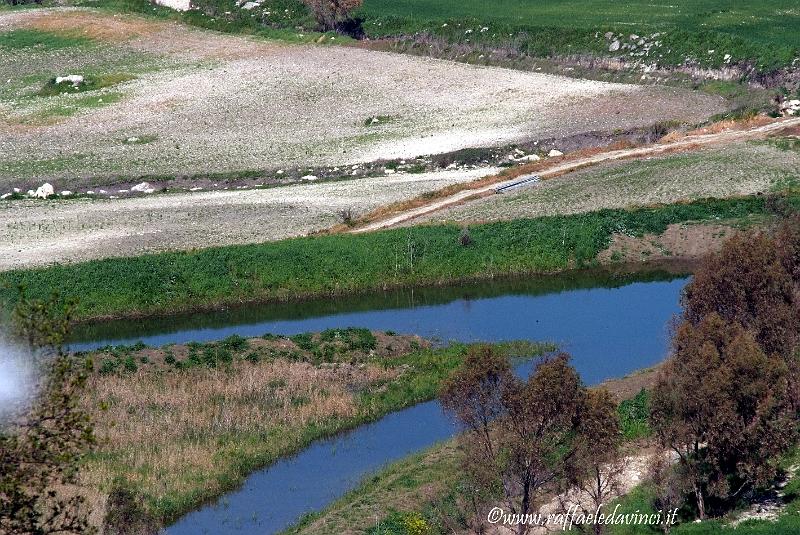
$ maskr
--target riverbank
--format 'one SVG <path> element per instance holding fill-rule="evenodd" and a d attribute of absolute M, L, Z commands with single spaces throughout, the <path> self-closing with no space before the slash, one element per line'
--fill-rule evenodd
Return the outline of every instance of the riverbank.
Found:
<path fill-rule="evenodd" d="M 103 498 L 120 479 L 143 497 L 150 513 L 163 522 L 169 522 L 229 490 L 236 488 L 248 474 L 305 448 L 310 443 L 375 420 L 391 412 L 431 399 L 436 395 L 439 382 L 460 364 L 469 346 L 457 343 L 441 349 L 431 349 L 427 342 L 415 336 L 355 329 L 333 329 L 322 332 L 285 337 L 269 335 L 251 339 L 235 336 L 213 343 L 172 345 L 156 348 L 138 345 L 112 347 L 81 355 L 92 370 L 87 391 L 82 402 L 94 421 L 100 446 L 86 459 L 80 473 L 81 483 L 93 491 L 92 507 L 98 524 L 102 517 Z M 551 345 L 523 342 L 497 344 L 497 348 L 509 356 L 535 356 L 554 349 Z"/>
<path fill-rule="evenodd" d="M 197 251 L 112 259 L 0 274 L 0 296 L 10 311 L 16 297 L 16 286 L 25 286 L 30 297 L 45 297 L 56 291 L 63 297 L 79 297 L 76 320 L 84 322 L 120 318 L 132 318 L 208 310 L 251 303 L 336 296 L 414 286 L 434 286 L 506 276 L 555 273 L 598 264 L 598 255 L 612 244 L 615 234 L 638 237 L 665 232 L 669 226 L 680 223 L 727 222 L 733 226 L 770 220 L 774 203 L 759 195 L 719 200 L 715 199 L 626 210 L 622 209 L 478 224 L 463 228 L 453 225 L 421 226 L 354 235 L 315 236 L 254 245 L 219 247 Z M 784 202 L 792 205 L 800 199 L 790 195 Z M 672 257 L 667 250 L 659 252 L 664 257 Z M 648 258 L 657 259 L 660 254 L 650 254 Z M 612 254 L 608 261 L 619 260 Z"/>
<path fill-rule="evenodd" d="M 341 533 L 402 534 L 408 521 L 414 519 L 421 520 L 429 527 L 429 533 L 450 533 L 455 527 L 446 523 L 448 516 L 457 514 L 458 486 L 463 483 L 459 457 L 458 438 L 441 443 L 391 465 L 366 479 L 355 489 L 322 511 L 310 514 L 295 525 L 281 533 L 285 535 L 337 535 Z M 620 402 L 618 409 L 620 425 L 633 458 L 648 447 L 646 439 L 650 432 L 647 422 L 647 393 L 641 388 L 643 384 L 650 384 L 655 375 L 655 369 L 645 369 L 622 378 L 606 382 L 598 386 L 609 390 Z"/>

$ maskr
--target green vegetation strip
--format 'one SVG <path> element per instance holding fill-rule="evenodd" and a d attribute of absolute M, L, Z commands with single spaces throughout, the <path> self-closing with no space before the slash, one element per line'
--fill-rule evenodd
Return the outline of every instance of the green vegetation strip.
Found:
<path fill-rule="evenodd" d="M 626 37 L 634 34 L 658 44 L 647 58 L 661 64 L 680 65 L 688 60 L 704 66 L 724 66 L 727 60 L 753 62 L 761 71 L 790 65 L 800 52 L 797 35 L 800 13 L 792 0 L 768 0 L 734 7 L 724 0 L 679 0 L 661 5 L 644 0 L 613 3 L 606 0 L 496 0 L 490 10 L 482 0 L 366 0 L 360 13 L 365 19 L 365 30 L 370 37 L 429 34 L 460 44 L 482 44 L 499 47 L 510 46 L 519 51 L 538 56 L 583 53 L 609 55 L 609 42 L 604 37 L 605 31 Z M 640 45 L 633 53 L 643 51 Z"/>
<path fill-rule="evenodd" d="M 723 67 L 740 63 L 755 66 L 757 71 L 763 72 L 791 66 L 800 53 L 797 37 L 800 14 L 793 0 L 768 0 L 732 5 L 726 0 L 679 0 L 659 6 L 646 0 L 612 3 L 605 0 L 496 0 L 488 10 L 484 0 L 365 0 L 363 7 L 354 13 L 368 38 L 399 37 L 426 48 L 430 37 L 464 48 L 479 50 L 484 47 L 541 57 L 587 54 L 595 56 L 623 56 L 632 61 L 640 60 L 674 66 L 690 64 L 706 67 Z M 220 31 L 255 34 L 292 40 L 316 40 L 320 36 L 312 31 L 317 25 L 302 0 L 265 0 L 254 10 L 243 10 L 235 0 L 194 0 L 195 9 L 178 15 L 162 8 L 154 12 L 149 2 L 142 0 L 102 0 L 98 5 L 117 11 L 136 12 L 180 19 L 191 24 Z M 611 52 L 606 32 L 611 32 L 636 48 Z M 98 3 L 83 0 L 85 4 L 94 7 Z"/>
<path fill-rule="evenodd" d="M 168 314 L 241 303 L 344 294 L 414 285 L 432 285 L 507 275 L 557 272 L 572 268 L 594 265 L 598 253 L 609 246 L 613 233 L 636 235 L 663 232 L 670 224 L 697 221 L 740 219 L 768 213 L 763 196 L 720 200 L 707 200 L 631 210 L 605 210 L 589 213 L 490 223 L 470 227 L 471 244 L 463 246 L 459 239 L 462 229 L 453 225 L 425 226 L 390 230 L 360 235 L 337 235 L 301 238 L 255 245 L 229 246 L 194 251 L 102 260 L 30 270 L 6 272 L 0 276 L 0 298 L 9 307 L 15 303 L 17 286 L 25 286 L 31 298 L 46 298 L 53 292 L 79 298 L 76 320 Z"/>

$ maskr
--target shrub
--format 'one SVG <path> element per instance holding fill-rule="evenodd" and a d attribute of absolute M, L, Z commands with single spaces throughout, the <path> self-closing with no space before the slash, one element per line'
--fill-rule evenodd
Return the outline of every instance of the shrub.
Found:
<path fill-rule="evenodd" d="M 220 346 L 226 349 L 233 351 L 241 351 L 245 350 L 249 348 L 249 344 L 248 340 L 242 337 L 237 334 L 233 334 L 220 342 Z"/>
<path fill-rule="evenodd" d="M 106 501 L 106 513 L 103 523 L 102 533 L 109 535 L 155 535 L 159 533 L 160 527 L 154 517 L 148 513 L 141 497 L 122 483 L 116 481 Z"/>
<path fill-rule="evenodd" d="M 314 346 L 312 335 L 308 333 L 302 333 L 290 337 L 290 340 L 296 344 L 300 349 L 307 351 L 311 351 Z"/>
<path fill-rule="evenodd" d="M 463 246 L 470 246 L 473 242 L 469 229 L 465 227 L 461 231 L 459 237 L 459 243 Z"/>
<path fill-rule="evenodd" d="M 352 28 L 354 20 L 350 17 L 351 12 L 362 5 L 363 0 L 304 0 L 316 20 L 320 30 L 325 31 L 341 31 L 342 33 L 353 34 Z"/>
<path fill-rule="evenodd" d="M 123 360 L 123 365 L 126 372 L 135 373 L 138 369 L 138 367 L 133 356 L 129 355 Z"/>

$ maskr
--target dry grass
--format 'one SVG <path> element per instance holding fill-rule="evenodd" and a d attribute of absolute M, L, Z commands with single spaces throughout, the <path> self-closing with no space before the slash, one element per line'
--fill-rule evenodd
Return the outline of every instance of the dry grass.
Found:
<path fill-rule="evenodd" d="M 107 42 L 122 42 L 135 38 L 146 37 L 165 29 L 169 24 L 133 16 L 117 15 L 110 17 L 104 14 L 84 11 L 61 11 L 57 12 L 43 11 L 26 20 L 23 27 L 69 36 L 80 36 Z"/>
<path fill-rule="evenodd" d="M 171 495 L 189 496 L 198 492 L 198 482 L 206 493 L 219 494 L 233 463 L 243 454 L 277 456 L 301 441 L 302 430 L 311 425 L 323 425 L 331 419 L 356 416 L 356 393 L 367 387 L 395 378 L 399 372 L 374 365 L 359 367 L 347 365 L 323 368 L 307 363 L 278 360 L 263 363 L 234 362 L 229 368 L 193 368 L 181 371 L 148 370 L 133 374 L 93 376 L 83 402 L 94 415 L 101 454 L 93 457 L 82 472 L 82 481 L 90 487 L 107 490 L 114 477 L 122 475 L 156 503 Z"/>

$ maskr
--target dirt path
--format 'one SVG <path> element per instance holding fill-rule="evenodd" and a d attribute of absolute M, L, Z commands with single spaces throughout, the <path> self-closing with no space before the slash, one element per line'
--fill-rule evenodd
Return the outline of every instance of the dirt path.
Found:
<path fill-rule="evenodd" d="M 496 176 L 496 180 L 482 180 L 480 187 L 472 187 L 468 184 L 464 185 L 465 189 L 447 196 L 378 220 L 357 228 L 351 232 L 358 233 L 373 231 L 401 224 L 463 202 L 469 199 L 490 194 L 497 188 L 512 184 L 529 176 L 537 175 L 544 179 L 560 176 L 577 170 L 607 162 L 629 159 L 641 159 L 678 152 L 690 151 L 712 146 L 765 138 L 789 128 L 800 127 L 800 118 L 790 118 L 777 120 L 744 129 L 732 129 L 719 132 L 701 133 L 690 135 L 674 141 L 662 142 L 642 147 L 607 151 L 582 157 L 571 158 L 568 156 L 555 159 L 552 164 L 535 164 L 536 171 L 509 179 L 502 174 Z"/>

